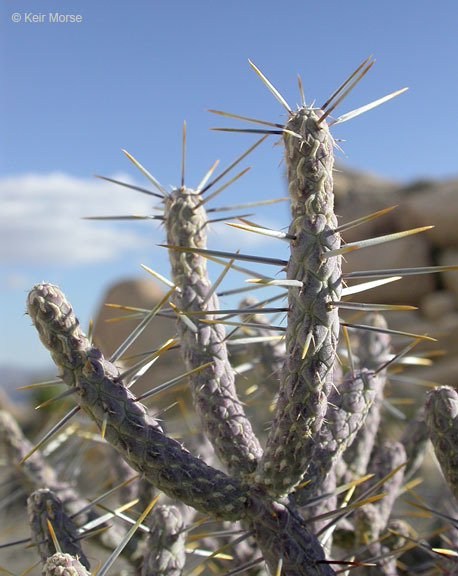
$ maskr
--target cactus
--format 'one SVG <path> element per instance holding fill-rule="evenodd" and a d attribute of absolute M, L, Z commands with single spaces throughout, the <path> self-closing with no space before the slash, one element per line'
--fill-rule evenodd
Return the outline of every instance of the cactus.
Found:
<path fill-rule="evenodd" d="M 439 462 L 445 478 L 456 501 L 458 502 L 458 393 L 450 387 L 443 386 L 430 391 L 427 396 L 425 405 L 426 417 L 426 421 L 437 458 Z"/>
<path fill-rule="evenodd" d="M 69 554 L 58 552 L 49 557 L 44 564 L 43 569 L 43 576 L 88 576 L 90 574 L 77 558 Z"/>
<path fill-rule="evenodd" d="M 221 550 L 214 544 L 219 532 L 208 530 L 202 540 L 213 546 L 208 563 L 212 572 L 224 573 L 221 560 L 225 551 L 248 542 L 243 564 L 226 574 L 249 573 L 290 576 L 329 576 L 356 563 L 369 575 L 375 562 L 380 574 L 397 574 L 396 558 L 405 551 L 404 545 L 414 533 L 392 513 L 405 478 L 414 474 L 424 450 L 427 429 L 451 492 L 457 497 L 456 426 L 457 392 L 443 387 L 428 394 L 424 420 L 420 416 L 398 441 L 384 442 L 384 388 L 389 371 L 412 346 L 392 355 L 390 332 L 381 314 L 370 314 L 363 326 L 342 320 L 340 307 L 364 311 L 409 307 L 347 303 L 346 279 L 359 277 L 342 273 L 342 258 L 347 252 L 424 230 L 418 229 L 343 246 L 334 210 L 333 183 L 333 141 L 328 125 L 329 114 L 372 65 L 367 59 L 320 109 L 306 105 L 301 92 L 301 106 L 294 112 L 267 79 L 253 66 L 289 114 L 284 126 L 219 112 L 230 117 L 259 123 L 272 127 L 245 131 L 282 134 L 292 218 L 287 234 L 248 224 L 238 227 L 283 238 L 291 247 L 288 260 L 209 250 L 206 246 L 207 214 L 203 195 L 263 140 L 257 142 L 209 184 L 192 189 L 184 185 L 184 160 L 180 185 L 169 193 L 132 156 L 128 156 L 153 184 L 162 203 L 171 270 L 169 299 L 176 322 L 178 340 L 196 412 L 220 462 L 197 457 L 194 452 L 207 453 L 187 442 L 188 449 L 165 431 L 158 418 L 152 415 L 130 389 L 131 370 L 123 372 L 98 349 L 83 332 L 69 302 L 58 287 L 45 282 L 35 285 L 27 297 L 27 310 L 45 347 L 49 350 L 70 395 L 117 452 L 109 457 L 120 481 L 136 470 L 141 478 L 119 493 L 124 500 L 136 495 L 145 511 L 140 517 L 124 516 L 134 527 L 124 533 L 112 556 L 99 571 L 103 575 L 121 553 L 143 576 L 185 573 L 188 557 L 195 558 L 187 546 L 195 509 L 198 524 L 207 516 L 223 525 Z M 227 259 L 226 272 L 238 259 L 283 266 L 287 276 L 281 281 L 264 277 L 258 281 L 287 287 L 287 321 L 284 347 L 272 342 L 272 329 L 262 315 L 264 303 L 246 299 L 237 310 L 221 310 L 206 269 L 206 259 L 216 257 Z M 224 324 L 228 316 L 238 314 L 243 322 L 234 324 L 255 335 L 261 370 L 256 372 L 260 389 L 267 378 L 277 400 L 268 434 L 262 435 L 263 426 L 252 424 L 250 411 L 239 396 L 228 351 Z M 36 493 L 30 497 L 31 524 L 46 575 L 66 571 L 82 575 L 88 563 L 82 550 L 52 548 L 43 529 Z M 58 489 L 57 481 L 36 452 L 22 463 L 20 482 L 30 490 L 39 488 Z M 338 368 L 340 324 L 355 331 L 356 346 L 347 350 L 348 365 Z M 65 520 L 54 526 L 58 543 L 74 542 L 74 534 Z M 18 460 L 31 450 L 17 447 L 18 430 L 5 442 Z M 332 122 L 344 121 L 396 95 L 398 91 Z M 168 497 L 154 509 L 147 483 Z M 394 275 L 390 270 L 359 273 L 385 278 Z M 146 311 L 138 330 L 153 318 L 156 311 Z M 227 528 L 228 523 L 237 523 L 237 539 Z M 406 269 L 396 274 L 415 275 L 415 270 Z M 402 536 L 387 538 L 389 528 Z M 64 518 L 62 510 L 52 518 Z M 160 312 L 171 317 L 169 308 Z"/>
<path fill-rule="evenodd" d="M 38 548 L 42 559 L 44 562 L 57 551 L 71 554 L 78 557 L 81 563 L 85 568 L 89 569 L 89 563 L 82 550 L 77 538 L 77 529 L 74 523 L 64 512 L 62 503 L 50 489 L 41 489 L 32 493 L 28 500 L 28 508 L 29 522 L 32 534 L 32 539 Z"/>

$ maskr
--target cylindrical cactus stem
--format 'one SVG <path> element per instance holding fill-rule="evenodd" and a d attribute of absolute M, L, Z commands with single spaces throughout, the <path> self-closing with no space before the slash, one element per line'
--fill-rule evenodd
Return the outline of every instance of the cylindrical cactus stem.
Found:
<path fill-rule="evenodd" d="M 313 455 L 317 435 L 321 427 L 326 410 L 339 331 L 338 309 L 330 304 L 339 300 L 341 291 L 341 255 L 327 257 L 325 253 L 340 248 L 340 235 L 334 231 L 337 223 L 333 208 L 333 140 L 325 121 L 318 123 L 322 112 L 316 109 L 302 107 L 288 119 L 284 128 L 291 132 L 284 132 L 285 153 L 292 217 L 289 234 L 295 238 L 291 242 L 291 253 L 287 269 L 287 278 L 302 281 L 302 287 L 289 287 L 289 310 L 286 337 L 286 361 L 282 377 L 276 413 L 263 458 L 258 469 L 257 480 L 269 486 L 270 492 L 278 495 L 287 493 L 300 481 Z"/>
<path fill-rule="evenodd" d="M 381 541 L 377 541 L 369 545 L 365 556 L 370 564 L 374 558 L 378 558 L 375 566 L 368 566 L 366 572 L 368 576 L 398 576 L 397 563 L 397 558 L 400 552 L 407 542 L 407 538 L 411 535 L 411 530 L 408 524 L 404 521 L 399 519 L 389 521 L 387 528 L 395 533 L 390 533 L 388 537 L 384 533 Z M 369 513 L 368 520 L 371 517 Z"/>
<path fill-rule="evenodd" d="M 144 559 L 141 574 L 143 576 L 181 576 L 185 563 L 185 533 L 183 530 L 183 523 L 181 515 L 177 507 L 173 506 L 161 505 L 163 506 L 157 506 L 152 510 L 148 523 L 150 528 L 150 532 L 145 543 L 145 548 Z"/>
<path fill-rule="evenodd" d="M 378 387 L 376 396 L 365 419 L 364 427 L 360 431 L 351 445 L 344 451 L 342 460 L 345 462 L 345 466 L 340 466 L 339 477 L 342 482 L 349 482 L 365 474 L 375 442 L 381 419 L 381 408 L 386 380 L 386 372 L 384 370 L 378 373 Z M 360 366 L 372 370 L 377 370 L 388 359 L 391 347 L 391 340 L 389 334 L 364 330 L 359 332 L 358 346 L 356 351 Z M 366 321 L 367 325 L 382 329 L 387 327 L 386 319 L 380 314 L 368 314 Z"/>
<path fill-rule="evenodd" d="M 44 576 L 90 576 L 90 574 L 77 557 L 65 553 L 57 552 L 47 559 L 43 567 L 42 574 Z"/>
<path fill-rule="evenodd" d="M 295 492 L 295 500 L 298 505 L 304 505 L 308 499 L 315 497 L 320 486 L 341 455 L 351 444 L 364 423 L 369 410 L 379 391 L 380 384 L 378 375 L 364 369 L 354 373 L 348 372 L 338 389 L 334 388 L 328 399 L 328 409 L 326 415 L 326 424 L 322 426 L 317 441 L 317 445 L 312 462 L 308 466 L 304 479 L 304 485 Z"/>
<path fill-rule="evenodd" d="M 425 412 L 426 422 L 437 459 L 440 465 L 445 478 L 456 501 L 458 503 L 458 392 L 449 386 L 442 386 L 428 392 L 425 407 Z"/>
<path fill-rule="evenodd" d="M 285 350 L 284 341 L 275 340 L 251 344 L 252 358 L 259 359 L 259 366 L 263 379 L 262 385 L 269 391 L 274 394 L 278 393 L 279 386 L 279 382 L 285 359 Z M 242 322 L 244 321 L 259 325 L 259 328 L 251 327 L 247 329 L 248 333 L 257 336 L 278 336 L 274 331 L 270 330 L 270 323 L 264 314 L 257 314 L 252 316 L 248 311 L 241 315 Z M 240 302 L 239 307 L 244 309 L 256 307 L 259 301 L 255 298 L 250 296 L 245 298 Z"/>
<path fill-rule="evenodd" d="M 33 453 L 19 467 L 19 463 L 32 449 L 32 445 L 25 437 L 17 422 L 11 414 L 3 410 L 0 410 L 0 444 L 8 461 L 11 465 L 11 469 L 28 496 L 35 490 L 48 487 L 55 490 L 58 483 L 54 470 L 48 466 L 38 450 Z"/>
<path fill-rule="evenodd" d="M 362 330 L 357 332 L 359 336 L 357 348 L 357 354 L 360 366 L 372 370 L 376 370 L 388 360 L 391 349 L 391 338 L 389 334 L 381 332 L 366 330 Z M 379 313 L 370 313 L 365 316 L 365 324 L 374 328 L 385 329 L 388 327 L 387 323 L 383 315 Z"/>
<path fill-rule="evenodd" d="M 33 446 L 24 436 L 21 429 L 12 415 L 0 409 L 0 444 L 5 450 L 7 459 L 11 465 L 10 468 L 27 495 L 37 490 L 46 488 L 51 490 L 61 501 L 67 514 L 71 516 L 77 515 L 77 524 L 80 526 L 97 519 L 99 515 L 92 508 L 80 514 L 82 509 L 87 507 L 88 502 L 79 495 L 72 485 L 67 482 L 59 481 L 54 470 L 42 456 L 39 450 L 35 450 L 23 462 L 19 464 L 32 450 Z M 110 530 L 100 533 L 97 537 L 97 542 L 102 546 L 111 550 L 118 544 L 124 533 L 123 526 L 113 525 Z"/>
<path fill-rule="evenodd" d="M 260 445 L 245 414 L 235 388 L 234 373 L 228 360 L 225 342 L 225 331 L 222 325 L 199 322 L 198 317 L 194 315 L 195 331 L 182 321 L 178 321 L 178 331 L 181 341 L 181 352 L 189 370 L 212 361 L 210 366 L 190 376 L 189 381 L 196 409 L 200 415 L 204 429 L 218 456 L 233 475 L 245 475 L 253 472 L 262 453 Z M 170 256 L 172 280 L 180 290 L 174 293 L 174 301 L 180 312 L 197 312 L 207 310 L 217 310 L 219 306 L 216 294 L 211 294 L 212 287 L 207 274 L 205 258 L 197 254 L 170 249 Z M 202 197 L 191 189 L 181 187 L 176 189 L 166 198 L 164 215 L 168 244 L 188 248 L 205 248 L 207 219 L 204 207 L 200 205 Z M 214 316 L 206 315 L 205 319 L 212 320 Z"/>
<path fill-rule="evenodd" d="M 335 574 L 325 559 L 324 551 L 316 538 L 299 515 L 280 503 L 269 501 L 261 488 L 252 490 L 247 507 L 247 515 L 256 541 L 262 552 L 271 574 L 281 573 L 282 576 L 331 576 Z M 281 571 L 277 573 L 279 566 L 281 561 Z"/>
<path fill-rule="evenodd" d="M 68 483 L 59 481 L 54 470 L 42 456 L 39 450 L 35 450 L 25 461 L 21 462 L 32 450 L 33 446 L 24 435 L 17 422 L 10 413 L 0 410 L 0 443 L 10 464 L 10 468 L 28 497 L 33 492 L 42 488 L 47 488 L 53 491 L 63 503 L 67 514 L 73 515 L 87 505 L 87 501 L 81 498 L 72 486 Z M 91 519 L 97 517 L 96 512 L 90 511 L 78 516 L 78 522 L 82 524 Z"/>
<path fill-rule="evenodd" d="M 404 479 L 408 480 L 416 473 L 421 466 L 426 452 L 429 440 L 429 432 L 425 420 L 425 414 L 424 407 L 421 407 L 414 416 L 408 423 L 405 428 L 400 439 L 405 449 L 408 460 L 404 474 Z"/>
<path fill-rule="evenodd" d="M 193 456 L 177 442 L 164 434 L 158 422 L 147 414 L 145 409 L 124 385 L 115 366 L 106 360 L 97 348 L 92 347 L 82 330 L 69 302 L 57 287 L 43 282 L 33 288 L 27 297 L 27 309 L 44 345 L 48 348 L 59 370 L 60 377 L 70 386 L 75 388 L 75 399 L 81 407 L 95 422 L 99 428 L 105 427 L 105 437 L 123 456 L 132 468 L 142 473 L 146 479 L 169 496 L 180 500 L 204 513 L 230 520 L 242 518 L 247 495 L 240 482 L 209 466 L 201 460 Z"/>
<path fill-rule="evenodd" d="M 355 513 L 356 545 L 365 545 L 377 540 L 385 529 L 388 523 L 393 506 L 404 478 L 404 470 L 401 466 L 397 471 L 384 481 L 380 487 L 379 492 L 386 495 L 376 502 L 357 509 Z M 371 485 L 378 483 L 406 461 L 406 454 L 403 445 L 399 442 L 385 442 L 376 449 L 372 456 L 368 469 L 374 476 L 370 481 Z"/>
<path fill-rule="evenodd" d="M 109 447 L 109 464 L 116 479 L 115 483 L 118 484 L 125 482 L 136 475 L 136 471 L 132 469 L 122 456 L 118 451 Z M 122 504 L 133 500 L 138 496 L 140 478 L 137 479 L 130 482 L 121 487 L 117 492 L 118 501 Z M 150 502 L 152 497 L 147 501 Z M 143 509 L 147 506 L 145 505 Z"/>
<path fill-rule="evenodd" d="M 52 491 L 47 489 L 41 489 L 34 492 L 29 496 L 27 505 L 29 522 L 33 541 L 37 547 L 42 560 L 44 562 L 57 551 L 64 552 L 78 557 L 78 558 L 85 568 L 89 569 L 90 565 L 80 546 L 77 529 L 70 517 L 65 514 L 62 503 Z M 51 525 L 60 548 L 60 550 L 56 550 L 48 524 L 48 520 Z"/>

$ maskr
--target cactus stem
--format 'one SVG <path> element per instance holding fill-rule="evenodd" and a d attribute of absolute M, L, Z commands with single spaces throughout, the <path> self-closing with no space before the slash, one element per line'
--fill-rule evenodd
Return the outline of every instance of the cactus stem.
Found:
<path fill-rule="evenodd" d="M 151 510 L 156 503 L 158 499 L 161 494 L 158 494 L 150 503 L 143 512 L 135 523 L 122 540 L 117 547 L 106 561 L 100 568 L 97 572 L 98 576 L 106 576 L 107 573 L 128 543 Z"/>

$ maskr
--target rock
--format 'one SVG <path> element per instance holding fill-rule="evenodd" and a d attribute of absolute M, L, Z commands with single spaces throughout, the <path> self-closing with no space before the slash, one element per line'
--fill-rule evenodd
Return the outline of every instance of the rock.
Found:
<path fill-rule="evenodd" d="M 455 311 L 457 304 L 456 296 L 452 292 L 444 290 L 440 290 L 425 295 L 421 300 L 420 308 L 424 316 L 433 322 L 435 322 L 443 316 L 451 314 Z"/>
<path fill-rule="evenodd" d="M 441 279 L 445 287 L 454 294 L 456 299 L 458 299 L 458 270 L 452 271 L 441 273 Z M 458 248 L 454 247 L 449 249 L 442 252 L 439 259 L 439 265 L 458 265 Z"/>
<path fill-rule="evenodd" d="M 412 228 L 434 224 L 435 228 L 429 231 L 428 235 L 434 245 L 443 248 L 452 247 L 458 245 L 458 179 L 452 179 L 441 182 L 433 182 L 428 185 L 412 185 L 406 190 L 407 196 L 403 204 L 401 213 L 401 223 L 403 228 Z"/>
<path fill-rule="evenodd" d="M 384 269 L 429 266 L 433 265 L 430 255 L 430 248 L 426 239 L 420 235 L 415 235 L 396 241 L 378 245 L 348 253 L 345 257 L 346 261 L 343 267 L 345 272 L 349 272 L 361 270 Z M 435 280 L 432 275 L 418 275 L 404 278 L 381 287 L 354 296 L 352 300 L 376 303 L 391 303 L 417 305 L 420 301 L 423 295 L 435 290 Z M 355 284 L 357 280 L 352 280 L 351 285 Z M 368 281 L 360 279 L 357 283 Z"/>
<path fill-rule="evenodd" d="M 110 357 L 113 353 L 139 323 L 139 319 L 121 321 L 117 322 L 107 322 L 108 319 L 130 314 L 129 312 L 110 308 L 103 304 L 112 303 L 151 309 L 158 303 L 165 293 L 160 285 L 151 279 L 135 278 L 120 281 L 109 288 L 103 297 L 94 324 L 94 343 L 99 346 L 106 357 Z M 176 333 L 174 320 L 156 316 L 151 323 L 126 352 L 123 356 L 132 356 L 157 349 Z M 157 385 L 186 371 L 177 350 L 170 350 L 165 353 L 135 385 L 135 392 L 140 393 Z M 138 361 L 141 357 L 137 357 L 125 364 L 130 365 Z"/>
<path fill-rule="evenodd" d="M 335 209 L 338 216 L 339 225 L 352 221 L 399 203 L 398 197 L 400 186 L 392 181 L 370 174 L 348 171 L 343 172 L 336 172 L 334 176 L 336 201 Z M 396 223 L 395 210 L 380 217 L 344 232 L 343 237 L 346 242 L 351 242 L 378 235 L 385 234 L 389 231 L 396 232 Z"/>

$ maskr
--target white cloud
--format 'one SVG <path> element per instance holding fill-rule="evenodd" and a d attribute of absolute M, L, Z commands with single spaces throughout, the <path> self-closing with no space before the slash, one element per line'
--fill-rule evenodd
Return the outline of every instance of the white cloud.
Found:
<path fill-rule="evenodd" d="M 79 178 L 62 173 L 30 174 L 0 178 L 0 193 L 1 197 L 0 226 L 2 240 L 0 244 L 0 260 L 16 264 L 57 264 L 70 266 L 116 259 L 126 253 L 151 245 L 157 225 L 149 223 L 138 223 L 135 229 L 123 223 L 81 220 L 85 216 L 132 214 L 151 215 L 155 203 L 153 198 L 94 178 Z M 129 182 L 128 176 L 118 175 L 116 179 Z M 161 238 L 158 231 L 157 239 Z"/>
<path fill-rule="evenodd" d="M 134 226 L 126 222 L 81 220 L 86 216 L 103 216 L 132 214 L 149 215 L 158 213 L 151 209 L 161 202 L 152 197 L 94 178 L 80 178 L 57 172 L 48 174 L 27 174 L 0 178 L 0 192 L 2 208 L 0 212 L 0 228 L 2 238 L 0 244 L 0 261 L 17 265 L 29 264 L 71 266 L 113 261 L 129 253 L 140 253 L 144 250 L 150 250 L 152 244 L 164 242 L 164 230 L 155 222 L 139 222 Z M 234 242 L 240 247 L 265 248 L 273 243 L 264 236 L 242 232 L 218 222 L 209 229 L 209 248 L 229 249 Z M 115 179 L 134 184 L 125 174 L 117 174 Z M 279 222 L 271 225 L 275 228 L 279 226 Z M 211 217 L 222 216 L 217 212 Z"/>

